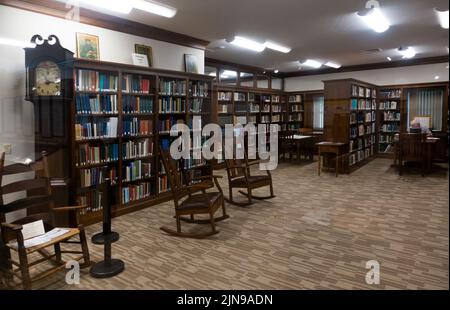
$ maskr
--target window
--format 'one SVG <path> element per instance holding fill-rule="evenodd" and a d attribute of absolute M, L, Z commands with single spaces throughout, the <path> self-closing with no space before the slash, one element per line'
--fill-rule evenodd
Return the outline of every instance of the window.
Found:
<path fill-rule="evenodd" d="M 407 128 L 409 128 L 411 122 L 415 117 L 424 116 L 431 116 L 432 127 L 430 129 L 437 131 L 442 131 L 442 116 L 444 96 L 444 90 L 437 88 L 430 88 L 428 89 L 421 89 L 407 90 L 407 114 L 408 112 L 407 121 L 408 121 Z"/>
<path fill-rule="evenodd" d="M 324 127 L 324 96 L 314 96 L 313 99 L 313 104 L 314 108 L 313 115 L 313 125 L 314 129 L 323 129 Z"/>
<path fill-rule="evenodd" d="M 247 87 L 254 87 L 254 75 L 253 73 L 249 73 L 241 72 L 240 75 L 240 86 Z"/>

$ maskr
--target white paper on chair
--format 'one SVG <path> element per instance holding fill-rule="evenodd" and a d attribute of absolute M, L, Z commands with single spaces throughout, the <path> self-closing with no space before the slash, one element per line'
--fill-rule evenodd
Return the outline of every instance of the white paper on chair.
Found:
<path fill-rule="evenodd" d="M 45 234 L 45 232 L 44 225 L 42 220 L 38 220 L 40 221 L 37 221 L 22 225 L 22 233 L 24 240 L 28 239 Z"/>
<path fill-rule="evenodd" d="M 62 228 L 54 228 L 54 229 L 48 232 L 38 236 L 28 239 L 24 240 L 24 244 L 25 248 L 29 248 L 40 245 L 46 243 L 67 233 L 71 230 L 70 229 Z M 8 244 L 17 249 L 18 247 L 18 243 L 16 242 L 12 242 Z"/>

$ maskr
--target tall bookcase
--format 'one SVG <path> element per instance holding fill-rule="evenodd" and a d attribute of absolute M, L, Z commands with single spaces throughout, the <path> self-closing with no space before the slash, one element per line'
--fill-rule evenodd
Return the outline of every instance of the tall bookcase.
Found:
<path fill-rule="evenodd" d="M 374 85 L 353 79 L 344 79 L 342 80 L 336 80 L 324 81 L 325 87 L 325 130 L 324 132 L 326 141 L 340 142 L 345 144 L 344 154 L 348 154 L 343 159 L 342 172 L 349 173 L 357 169 L 365 164 L 373 158 L 376 151 L 376 127 L 378 96 L 378 87 Z M 331 163 L 325 163 L 326 167 Z"/>
<path fill-rule="evenodd" d="M 169 130 L 174 123 L 182 123 L 189 126 L 191 134 L 191 153 L 201 148 L 203 141 L 201 134 L 193 135 L 211 120 L 213 97 L 212 78 L 204 75 L 192 74 L 97 61 L 76 60 L 74 64 L 74 86 L 75 93 L 71 111 L 71 133 L 72 149 L 71 156 L 68 160 L 71 167 L 71 192 L 76 193 L 78 188 L 94 188 L 103 178 L 108 177 L 113 181 L 113 215 L 116 216 L 144 208 L 169 199 L 167 179 L 160 163 L 158 144 L 167 149 L 175 137 L 171 137 Z M 101 200 L 92 190 L 92 194 L 72 195 L 72 203 L 79 202 L 89 204 L 90 210 L 83 215 L 82 222 L 89 225 L 102 219 Z M 184 170 L 187 177 L 210 172 L 211 165 L 203 159 L 180 160 L 179 168 Z"/>
<path fill-rule="evenodd" d="M 378 119 L 378 154 L 382 156 L 386 155 L 391 157 L 393 154 L 393 150 L 391 144 L 394 138 L 395 134 L 402 132 L 402 102 L 403 104 L 402 95 L 402 88 L 381 88 L 379 96 Z"/>
<path fill-rule="evenodd" d="M 303 94 L 298 93 L 294 94 L 290 94 L 288 97 L 288 104 L 287 113 L 288 111 L 287 122 L 288 122 L 287 127 L 288 130 L 293 130 L 295 131 L 304 128 L 305 113 L 304 98 Z"/>

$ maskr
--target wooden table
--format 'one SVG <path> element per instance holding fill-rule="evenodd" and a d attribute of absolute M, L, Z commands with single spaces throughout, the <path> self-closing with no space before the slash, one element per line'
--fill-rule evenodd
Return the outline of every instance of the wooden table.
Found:
<path fill-rule="evenodd" d="M 313 154 L 312 149 L 314 138 L 313 136 L 293 135 L 292 138 L 296 145 L 297 160 L 300 162 L 300 150 L 302 146 L 304 149 L 308 149 L 308 143 L 310 143 L 309 158 L 311 160 L 313 160 Z"/>
<path fill-rule="evenodd" d="M 316 144 L 318 148 L 318 154 L 319 158 L 318 163 L 318 174 L 320 177 L 321 171 L 321 155 L 327 153 L 331 153 L 336 155 L 335 166 L 336 173 L 336 177 L 338 177 L 339 168 L 339 164 L 341 152 L 341 148 L 345 145 L 344 143 L 330 142 L 321 142 Z"/>
<path fill-rule="evenodd" d="M 424 155 L 423 159 L 425 167 L 425 172 L 430 173 L 432 169 L 433 156 L 433 152 L 437 144 L 440 140 L 440 138 L 434 137 L 427 137 L 427 138 L 423 143 L 423 153 Z M 394 148 L 394 166 L 396 166 L 402 163 L 398 163 L 399 159 L 399 141 L 395 139 L 392 143 L 392 144 Z"/>

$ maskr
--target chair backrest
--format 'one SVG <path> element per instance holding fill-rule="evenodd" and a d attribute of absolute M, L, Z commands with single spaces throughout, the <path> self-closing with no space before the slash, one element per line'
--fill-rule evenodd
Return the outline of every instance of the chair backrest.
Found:
<path fill-rule="evenodd" d="M 46 153 L 43 153 L 40 161 L 28 164 L 16 163 L 11 165 L 5 166 L 5 155 L 3 152 L 0 162 L 0 210 L 1 220 L 4 220 L 4 214 L 13 211 L 26 209 L 28 215 L 31 214 L 50 211 L 50 208 L 53 208 L 53 204 L 50 179 L 49 175 L 48 164 Z M 4 204 L 3 196 L 9 194 L 22 193 L 26 192 L 27 196 L 26 199 L 22 199 L 6 204 Z M 25 178 L 25 175 L 21 175 L 18 180 L 5 185 L 3 185 L 4 181 L 4 176 L 12 176 L 18 174 L 31 173 L 35 174 L 31 177 Z M 37 207 L 40 207 L 39 210 L 32 210 Z M 42 210 L 42 206 L 46 206 L 45 210 Z"/>
<path fill-rule="evenodd" d="M 411 160 L 411 161 L 415 160 L 419 161 L 422 160 L 423 143 L 426 139 L 426 134 L 421 134 L 401 133 L 399 136 L 399 147 L 400 155 L 403 160 Z"/>
<path fill-rule="evenodd" d="M 225 159 L 225 164 L 229 180 L 231 180 L 247 176 L 249 171 L 248 164 L 248 157 L 247 153 L 244 148 L 244 158 L 242 159 L 234 158 L 237 156 L 233 156 L 233 159 Z"/>
<path fill-rule="evenodd" d="M 163 149 L 160 145 L 159 147 L 160 157 L 167 177 L 170 188 L 175 200 L 177 200 L 186 194 L 182 192 L 184 188 L 182 181 L 182 177 L 181 172 L 178 171 L 177 165 L 175 160 L 171 156 L 169 151 Z"/>

